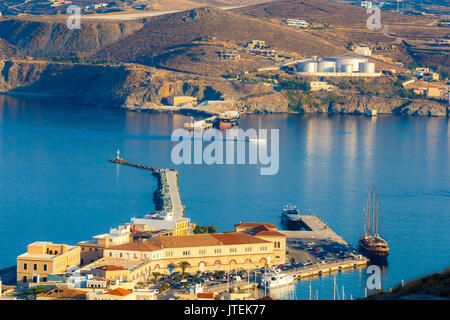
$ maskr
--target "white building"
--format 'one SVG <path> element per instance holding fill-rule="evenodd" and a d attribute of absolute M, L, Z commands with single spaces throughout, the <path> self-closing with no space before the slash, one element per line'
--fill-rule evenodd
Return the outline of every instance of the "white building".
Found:
<path fill-rule="evenodd" d="M 371 56 L 372 52 L 370 48 L 368 47 L 357 46 L 355 49 L 355 53 L 359 55 L 366 56 Z"/>
<path fill-rule="evenodd" d="M 372 2 L 370 1 L 362 1 L 361 3 L 361 7 L 368 8 L 372 8 Z"/>
<path fill-rule="evenodd" d="M 287 19 L 285 22 L 286 24 L 290 26 L 294 26 L 300 28 L 306 28 L 310 25 L 304 20 L 296 19 Z"/>

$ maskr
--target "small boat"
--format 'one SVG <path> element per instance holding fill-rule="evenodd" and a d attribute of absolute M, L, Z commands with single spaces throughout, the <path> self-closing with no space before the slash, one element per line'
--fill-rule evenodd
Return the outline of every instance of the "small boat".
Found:
<path fill-rule="evenodd" d="M 270 288 L 274 288 L 291 284 L 294 280 L 294 276 L 282 273 L 281 272 L 281 271 L 277 269 L 273 270 L 269 270 L 263 274 L 261 275 L 260 286 L 263 287 Z"/>
<path fill-rule="evenodd" d="M 359 240 L 359 249 L 360 253 L 373 260 L 386 260 L 389 253 L 389 248 L 386 240 L 381 237 L 378 232 L 379 217 L 378 206 L 378 194 L 376 194 L 376 201 L 375 198 L 375 185 L 373 187 L 371 196 L 371 188 L 369 187 L 368 201 L 367 206 L 367 223 L 366 228 L 363 235 Z"/>
<path fill-rule="evenodd" d="M 288 206 L 287 206 L 283 209 L 282 216 L 283 217 L 290 221 L 296 222 L 300 221 L 301 217 L 299 210 L 295 207 L 297 206 L 290 205 Z"/>

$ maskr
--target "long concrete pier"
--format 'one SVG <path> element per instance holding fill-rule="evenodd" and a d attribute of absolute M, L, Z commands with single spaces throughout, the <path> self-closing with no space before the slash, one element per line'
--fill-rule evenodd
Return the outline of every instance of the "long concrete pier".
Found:
<path fill-rule="evenodd" d="M 311 215 L 302 215 L 300 225 L 306 226 L 306 230 L 280 230 L 280 232 L 285 234 L 289 253 L 286 259 L 292 259 L 297 262 L 303 263 L 307 262 L 303 267 L 287 271 L 285 272 L 292 275 L 297 279 L 301 279 L 313 276 L 317 276 L 328 273 L 336 272 L 347 269 L 366 266 L 370 259 L 354 253 L 348 243 L 319 218 Z M 320 258 L 321 255 L 327 256 L 328 259 Z"/>
<path fill-rule="evenodd" d="M 167 183 L 168 191 L 168 196 L 170 199 L 171 206 L 170 210 L 174 220 L 178 219 L 183 217 L 184 211 L 184 207 L 182 204 L 177 183 L 178 171 L 171 169 L 160 169 L 155 167 L 149 166 L 127 161 L 121 158 L 117 157 L 117 158 L 109 160 L 109 162 L 124 165 L 146 170 L 152 171 L 160 180 L 160 186 L 162 177 L 163 175 Z"/>
<path fill-rule="evenodd" d="M 115 158 L 108 161 L 114 163 L 138 168 L 146 170 L 149 170 L 154 172 L 158 172 L 159 170 L 158 168 L 149 166 L 143 165 L 136 163 L 126 161 L 120 158 Z"/>

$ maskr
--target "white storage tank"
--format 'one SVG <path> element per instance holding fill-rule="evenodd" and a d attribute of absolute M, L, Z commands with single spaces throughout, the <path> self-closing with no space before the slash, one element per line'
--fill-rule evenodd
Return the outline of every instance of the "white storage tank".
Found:
<path fill-rule="evenodd" d="M 359 64 L 359 69 L 361 73 L 365 73 L 370 74 L 377 72 L 375 70 L 375 63 L 369 62 L 364 62 Z"/>
<path fill-rule="evenodd" d="M 352 73 L 353 71 L 353 65 L 351 64 L 345 64 L 347 65 L 342 65 L 341 68 L 340 72 L 345 73 Z"/>
<path fill-rule="evenodd" d="M 304 72 L 313 73 L 317 72 L 317 62 L 311 61 L 305 61 L 307 62 L 302 62 L 297 65 L 297 70 L 300 72 Z"/>
<path fill-rule="evenodd" d="M 328 60 L 323 60 L 318 63 L 317 70 L 319 72 L 336 72 L 336 61 Z"/>
<path fill-rule="evenodd" d="M 336 59 L 336 62 L 337 70 L 342 70 L 342 66 L 347 65 L 353 65 L 353 67 L 352 71 L 355 72 L 359 71 L 359 64 L 368 61 L 367 58 L 351 57 L 338 57 L 334 59 Z"/>

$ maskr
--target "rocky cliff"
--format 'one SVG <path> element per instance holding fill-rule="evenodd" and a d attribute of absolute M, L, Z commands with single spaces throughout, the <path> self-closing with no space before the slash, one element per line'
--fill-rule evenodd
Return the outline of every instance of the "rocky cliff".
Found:
<path fill-rule="evenodd" d="M 39 62 L 32 60 L 0 60 L 0 92 L 14 94 L 63 96 L 76 98 L 81 102 L 111 107 L 132 106 L 157 106 L 165 103 L 169 95 L 183 95 L 196 96 L 199 101 L 227 99 L 225 103 L 217 105 L 217 109 L 234 108 L 241 112 L 258 113 L 283 113 L 290 112 L 290 101 L 285 92 L 276 91 L 271 87 L 258 84 L 252 85 L 234 85 L 225 80 L 210 80 L 134 64 L 126 64 L 121 66 Z M 376 109 L 381 114 L 397 114 L 423 116 L 445 116 L 449 113 L 446 105 L 437 102 L 423 99 L 412 100 L 408 99 L 373 97 L 357 95 L 332 96 L 323 97 L 303 94 L 300 98 L 299 106 L 295 111 L 303 113 L 339 113 L 364 114 L 367 109 Z"/>

